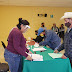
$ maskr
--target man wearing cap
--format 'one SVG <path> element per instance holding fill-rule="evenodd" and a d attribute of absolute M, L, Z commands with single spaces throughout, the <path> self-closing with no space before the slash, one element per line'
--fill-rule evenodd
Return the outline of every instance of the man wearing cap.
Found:
<path fill-rule="evenodd" d="M 51 30 L 43 30 L 43 28 L 40 28 L 38 31 L 38 37 L 40 35 L 43 36 L 44 35 L 44 41 L 43 41 L 39 43 L 40 47 L 42 44 L 43 46 L 48 45 L 51 49 L 55 50 L 56 49 L 60 46 L 61 40 L 55 32 Z M 43 35 L 42 35 L 42 34 L 43 34 Z"/>
<path fill-rule="evenodd" d="M 69 58 L 70 59 L 71 67 L 72 65 L 72 12 L 66 12 L 65 11 L 64 16 L 61 17 L 61 19 L 64 19 L 65 23 L 66 28 L 67 26 L 67 32 L 65 33 L 64 40 L 63 44 L 56 50 L 53 52 L 57 53 L 62 50 L 65 49 L 65 52 L 63 56 L 61 57 L 64 59 Z"/>

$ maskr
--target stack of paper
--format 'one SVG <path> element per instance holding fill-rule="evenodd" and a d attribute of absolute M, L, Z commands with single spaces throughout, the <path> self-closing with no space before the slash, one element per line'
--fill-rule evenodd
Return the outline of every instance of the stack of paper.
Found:
<path fill-rule="evenodd" d="M 30 49 L 29 45 L 26 44 L 26 48 L 29 49 Z"/>
<path fill-rule="evenodd" d="M 63 54 L 59 53 L 47 53 L 53 58 L 61 58 Z"/>
<path fill-rule="evenodd" d="M 43 56 L 38 54 L 27 54 L 30 55 L 32 57 L 33 61 L 43 61 Z"/>
<path fill-rule="evenodd" d="M 31 41 L 26 41 L 26 43 L 30 42 Z"/>
<path fill-rule="evenodd" d="M 43 51 L 47 49 L 44 48 L 35 48 L 31 50 L 35 51 Z"/>
<path fill-rule="evenodd" d="M 39 44 L 37 43 L 34 44 L 35 47 L 39 47 Z"/>
<path fill-rule="evenodd" d="M 27 49 L 30 49 L 28 46 Z"/>

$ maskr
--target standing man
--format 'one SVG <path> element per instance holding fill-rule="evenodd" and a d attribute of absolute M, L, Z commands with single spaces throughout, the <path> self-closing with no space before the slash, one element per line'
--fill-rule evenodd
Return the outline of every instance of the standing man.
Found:
<path fill-rule="evenodd" d="M 65 23 L 66 28 L 67 26 L 67 32 L 65 33 L 64 40 L 63 44 L 56 50 L 53 52 L 57 53 L 62 50 L 65 49 L 65 52 L 63 56 L 61 57 L 64 59 L 69 58 L 70 59 L 71 67 L 72 65 L 72 12 L 66 12 L 65 11 L 64 16 L 61 17 L 61 19 L 64 19 Z"/>
<path fill-rule="evenodd" d="M 55 32 L 56 32 L 57 35 L 59 31 L 59 30 L 57 26 L 56 27 L 56 23 L 53 23 L 53 25 L 51 29 L 52 30 Z"/>

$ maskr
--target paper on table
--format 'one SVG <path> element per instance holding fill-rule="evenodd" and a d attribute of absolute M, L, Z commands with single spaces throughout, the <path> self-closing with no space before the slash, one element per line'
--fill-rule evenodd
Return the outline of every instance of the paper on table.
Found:
<path fill-rule="evenodd" d="M 30 42 L 31 41 L 26 41 L 26 43 Z"/>
<path fill-rule="evenodd" d="M 63 54 L 59 53 L 47 53 L 53 58 L 61 58 Z"/>
<path fill-rule="evenodd" d="M 39 44 L 37 43 L 34 44 L 35 47 L 39 47 Z"/>
<path fill-rule="evenodd" d="M 30 49 L 29 45 L 25 46 L 28 48 L 26 49 Z"/>
<path fill-rule="evenodd" d="M 30 49 L 28 46 L 27 49 Z"/>
<path fill-rule="evenodd" d="M 43 61 L 43 56 L 38 54 L 27 54 L 30 55 L 32 57 L 33 61 Z"/>
<path fill-rule="evenodd" d="M 35 51 L 43 51 L 47 49 L 44 48 L 35 48 L 31 50 Z"/>

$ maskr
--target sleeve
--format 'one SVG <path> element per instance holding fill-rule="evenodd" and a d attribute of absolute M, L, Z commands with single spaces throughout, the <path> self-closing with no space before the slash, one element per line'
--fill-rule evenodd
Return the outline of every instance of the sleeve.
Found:
<path fill-rule="evenodd" d="M 57 50 L 60 52 L 60 51 L 64 49 L 64 44 L 65 43 L 61 44 Z"/>
<path fill-rule="evenodd" d="M 26 57 L 29 55 L 25 53 L 24 49 L 20 47 L 21 34 L 16 32 L 13 34 L 13 45 L 16 51 L 20 54 Z"/>
<path fill-rule="evenodd" d="M 26 51 L 28 54 L 29 51 L 26 47 Z"/>
<path fill-rule="evenodd" d="M 49 31 L 45 39 L 43 39 L 45 40 L 39 43 L 40 47 L 42 44 L 43 46 L 48 45 L 49 40 L 50 42 L 51 37 L 51 33 Z"/>
<path fill-rule="evenodd" d="M 35 41 L 36 43 L 36 39 L 32 39 Z"/>
<path fill-rule="evenodd" d="M 38 36 L 37 35 L 36 40 L 35 42 L 39 42 L 38 43 L 42 41 L 44 39 L 40 36 Z"/>

